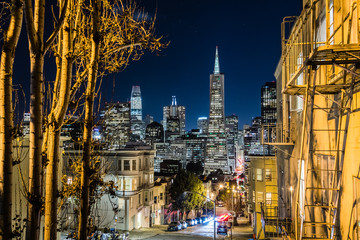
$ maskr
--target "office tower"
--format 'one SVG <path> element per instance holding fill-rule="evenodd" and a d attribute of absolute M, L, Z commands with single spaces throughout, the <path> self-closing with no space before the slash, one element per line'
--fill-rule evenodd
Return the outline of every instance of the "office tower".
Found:
<path fill-rule="evenodd" d="M 144 124 L 145 122 L 145 127 L 153 122 L 154 122 L 154 117 L 148 114 L 145 116 Z"/>
<path fill-rule="evenodd" d="M 200 133 L 205 134 L 208 132 L 208 118 L 206 117 L 199 117 L 197 121 L 197 127 L 200 131 Z"/>
<path fill-rule="evenodd" d="M 30 117 L 30 113 L 24 113 L 23 117 L 22 128 L 22 134 L 25 135 L 29 134 L 30 132 L 30 122 L 31 118 Z"/>
<path fill-rule="evenodd" d="M 144 126 L 144 122 L 142 120 L 142 100 L 141 95 L 140 86 L 132 86 L 131 99 L 131 136 L 132 140 L 135 140 L 144 139 L 145 130 Z"/>
<path fill-rule="evenodd" d="M 164 106 L 163 109 L 163 121 L 164 131 L 168 131 L 169 119 L 172 123 L 176 120 L 174 119 L 178 119 L 180 125 L 179 128 L 179 135 L 181 135 L 185 134 L 185 106 L 183 106 L 177 105 L 177 103 L 176 96 L 172 96 L 172 104 L 169 106 Z"/>
<path fill-rule="evenodd" d="M 191 162 L 196 163 L 201 163 L 202 168 L 204 166 L 205 158 L 206 143 L 207 137 L 205 134 L 201 134 L 199 130 L 192 130 L 192 131 L 188 133 L 182 137 L 184 140 L 186 148 L 186 160 L 187 164 Z"/>
<path fill-rule="evenodd" d="M 163 126 L 159 123 L 155 122 L 151 122 L 153 123 L 148 124 L 146 128 L 145 135 L 145 141 L 151 146 L 153 146 L 153 144 L 159 142 L 163 142 L 164 134 L 163 130 Z"/>
<path fill-rule="evenodd" d="M 103 137 L 108 149 L 118 149 L 123 146 L 129 141 L 130 137 L 130 103 L 127 102 L 123 103 L 117 102 L 119 103 L 105 103 L 105 108 L 101 112 L 100 116 L 102 120 Z"/>
<path fill-rule="evenodd" d="M 277 117 L 277 102 L 276 81 L 272 82 L 266 82 L 261 88 L 261 119 L 263 127 L 263 131 L 262 136 L 265 142 L 275 140 L 276 136 L 276 128 L 275 128 Z M 274 146 L 268 145 L 264 145 L 264 153 L 271 155 L 275 155 Z"/>
<path fill-rule="evenodd" d="M 236 166 L 236 160 L 235 162 L 236 157 L 236 153 L 238 138 L 238 118 L 239 117 L 234 114 L 225 118 L 225 125 L 227 140 L 227 148 L 228 164 L 231 171 L 235 170 Z"/>
<path fill-rule="evenodd" d="M 224 74 L 220 73 L 220 69 L 218 52 L 218 48 L 216 46 L 216 51 L 214 73 L 210 75 L 210 106 L 209 123 L 208 132 L 207 151 L 205 165 L 205 173 L 209 173 L 218 169 L 222 169 L 225 173 L 229 171 L 227 160 L 226 139 L 225 125 L 224 104 Z"/>
<path fill-rule="evenodd" d="M 273 82 L 266 82 L 261 88 L 261 110 L 262 124 L 276 124 L 276 118 L 277 114 L 276 101 L 276 83 L 275 81 Z"/>

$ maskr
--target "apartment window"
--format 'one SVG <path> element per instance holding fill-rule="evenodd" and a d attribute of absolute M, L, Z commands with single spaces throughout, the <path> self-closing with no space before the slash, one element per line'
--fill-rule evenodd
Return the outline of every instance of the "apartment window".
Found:
<path fill-rule="evenodd" d="M 124 171 L 129 171 L 130 169 L 130 160 L 124 160 Z"/>
<path fill-rule="evenodd" d="M 272 203 L 272 193 L 271 192 L 267 192 L 266 195 L 266 203 L 267 205 L 271 205 Z"/>
<path fill-rule="evenodd" d="M 160 193 L 160 200 L 163 200 L 163 193 Z"/>
<path fill-rule="evenodd" d="M 135 171 L 136 171 L 136 160 L 132 160 L 132 170 Z"/>
<path fill-rule="evenodd" d="M 125 179 L 125 190 L 127 191 L 131 191 L 132 190 L 131 187 L 131 179 Z"/>
<path fill-rule="evenodd" d="M 255 204 L 256 198 L 255 191 L 253 191 L 253 201 Z"/>
<path fill-rule="evenodd" d="M 259 181 L 263 181 L 263 170 L 264 169 L 258 168 L 256 170 L 256 180 Z"/>
<path fill-rule="evenodd" d="M 122 171 L 122 160 L 118 160 L 118 171 Z"/>
<path fill-rule="evenodd" d="M 148 192 L 145 192 L 144 198 L 146 203 L 148 200 Z"/>
<path fill-rule="evenodd" d="M 70 185 L 73 183 L 73 179 L 72 176 L 68 176 L 67 180 L 67 184 Z"/>
<path fill-rule="evenodd" d="M 156 205 L 157 201 L 157 196 L 155 196 L 154 198 L 154 202 Z"/>
<path fill-rule="evenodd" d="M 265 173 L 266 182 L 268 182 L 272 181 L 272 178 L 271 169 L 267 169 L 266 168 Z"/>
<path fill-rule="evenodd" d="M 138 202 L 139 206 L 141 203 L 141 193 L 139 193 Z"/>
<path fill-rule="evenodd" d="M 143 159 L 139 158 L 139 170 L 141 170 L 141 164 L 142 160 Z"/>

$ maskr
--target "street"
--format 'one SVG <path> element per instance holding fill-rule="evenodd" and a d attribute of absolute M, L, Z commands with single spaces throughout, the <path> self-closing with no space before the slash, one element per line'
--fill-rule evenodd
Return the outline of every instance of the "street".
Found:
<path fill-rule="evenodd" d="M 138 238 L 135 236 L 130 235 L 130 239 L 138 239 L 161 240 L 170 240 L 185 239 L 208 240 L 213 239 L 213 221 L 204 224 L 200 224 L 180 231 L 170 232 L 164 230 L 160 232 L 156 235 L 151 237 L 145 238 Z M 251 227 L 247 224 L 241 224 L 243 225 L 233 227 L 233 240 L 247 240 L 252 237 L 252 231 Z M 221 235 L 217 235 L 215 239 L 231 239 L 231 234 L 227 237 Z"/>
<path fill-rule="evenodd" d="M 166 225 L 164 225 L 152 228 L 131 231 L 130 235 L 130 239 L 138 239 L 161 240 L 170 240 L 185 239 L 208 240 L 213 239 L 214 233 L 214 219 L 206 223 L 196 225 L 180 231 L 176 231 L 170 232 L 166 230 Z M 234 226 L 232 230 L 233 234 L 233 240 L 247 240 L 252 237 L 252 230 L 250 226 L 246 222 L 244 219 L 239 226 Z M 223 207 L 218 207 L 216 210 L 218 216 L 228 213 L 227 209 Z M 216 235 L 216 239 L 231 239 L 231 235 L 230 232 L 228 237 L 220 235 Z"/>

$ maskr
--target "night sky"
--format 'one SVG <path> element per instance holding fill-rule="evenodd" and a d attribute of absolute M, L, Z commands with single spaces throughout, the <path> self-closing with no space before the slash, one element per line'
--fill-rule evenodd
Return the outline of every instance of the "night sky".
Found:
<path fill-rule="evenodd" d="M 275 80 L 273 75 L 281 53 L 281 23 L 284 16 L 298 16 L 302 8 L 302 0 L 247 0 L 140 0 L 138 5 L 144 7 L 151 17 L 156 13 L 156 32 L 158 36 L 163 35 L 166 41 L 170 41 L 169 47 L 161 51 L 159 56 L 149 53 L 145 54 L 140 61 L 133 62 L 122 72 L 106 77 L 102 86 L 102 98 L 108 101 L 112 100 L 112 88 L 114 76 L 116 81 L 114 101 L 127 101 L 130 97 L 132 84 L 141 86 L 143 105 L 143 117 L 147 114 L 153 115 L 156 122 L 162 120 L 162 107 L 171 104 L 171 96 L 176 95 L 178 104 L 186 106 L 186 129 L 196 128 L 196 119 L 201 116 L 209 116 L 209 76 L 214 70 L 215 47 L 219 46 L 220 69 L 225 75 L 225 114 L 230 115 L 234 113 L 239 116 L 239 126 L 251 123 L 252 117 L 260 116 L 260 87 L 266 82 Z M 27 87 L 28 56 L 22 54 L 16 61 L 14 76 L 16 82 L 23 82 L 25 90 Z M 50 57 L 46 57 L 46 67 L 45 78 L 54 78 L 55 70 Z M 22 39 L 16 52 L 28 51 L 27 42 Z M 24 29 L 21 38 L 26 39 Z"/>

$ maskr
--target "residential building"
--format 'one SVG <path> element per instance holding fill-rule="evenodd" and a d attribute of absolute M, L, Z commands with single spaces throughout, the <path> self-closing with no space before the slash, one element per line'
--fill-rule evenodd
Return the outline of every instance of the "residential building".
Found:
<path fill-rule="evenodd" d="M 126 144 L 130 139 L 130 103 L 126 102 L 119 102 L 115 103 L 105 103 L 105 108 L 101 111 L 100 116 L 102 119 L 102 131 L 104 139 L 108 149 L 118 149 Z"/>
<path fill-rule="evenodd" d="M 166 224 L 165 221 L 165 208 L 167 204 L 166 201 L 167 185 L 168 183 L 164 181 L 161 181 L 161 179 L 157 179 L 154 184 L 153 192 L 154 198 L 153 210 L 152 221 L 152 225 L 157 225 Z"/>
<path fill-rule="evenodd" d="M 206 150 L 205 173 L 209 173 L 218 169 L 222 169 L 225 173 L 229 171 L 227 160 L 226 140 L 225 123 L 225 112 L 224 107 L 225 103 L 224 98 L 225 98 L 224 87 L 224 74 L 220 73 L 220 69 L 218 51 L 218 47 L 216 47 L 215 61 L 214 72 L 210 76 L 210 108 L 208 130 L 208 137 Z"/>
<path fill-rule="evenodd" d="M 282 52 L 281 59 L 275 73 L 281 89 L 278 93 L 279 101 L 276 131 L 276 139 L 268 143 L 276 146 L 279 150 L 277 155 L 279 172 L 279 185 L 282 189 L 281 195 L 285 200 L 285 204 L 292 210 L 287 214 L 285 208 L 280 211 L 281 214 L 292 218 L 295 239 L 360 239 L 359 197 L 360 189 L 360 180 L 358 171 L 360 164 L 359 132 L 360 128 L 359 58 L 360 54 L 359 17 L 359 6 L 358 1 L 352 0 L 309 0 L 303 2 L 303 10 L 298 18 L 290 17 L 284 18 L 283 29 L 291 29 L 290 33 L 283 30 L 282 41 Z M 292 28 L 287 28 L 290 23 Z"/>
<path fill-rule="evenodd" d="M 250 167 L 248 198 L 248 209 L 256 239 L 265 239 L 275 233 L 277 233 L 277 223 L 278 199 L 277 176 L 277 169 L 276 158 L 273 156 L 250 156 Z"/>
<path fill-rule="evenodd" d="M 145 135 L 145 128 L 144 123 L 142 117 L 142 102 L 140 86 L 132 86 L 131 99 L 131 137 L 133 141 L 144 139 Z"/>
<path fill-rule="evenodd" d="M 157 208 L 161 208 L 161 206 L 154 207 L 154 173 L 153 168 L 154 150 L 150 150 L 150 147 L 143 146 L 138 148 L 134 145 L 126 149 L 116 150 L 107 150 L 98 152 L 100 162 L 106 169 L 104 178 L 104 182 L 113 183 L 114 187 L 105 189 L 101 197 L 94 204 L 94 208 L 98 212 L 94 220 L 98 225 L 98 229 L 109 228 L 114 228 L 127 231 L 144 227 L 149 227 L 156 222 L 153 214 Z M 63 156 L 64 160 L 64 166 L 67 170 L 74 157 L 80 157 L 82 152 L 76 151 L 66 151 Z M 157 190 L 157 194 L 160 194 L 161 190 Z"/>

